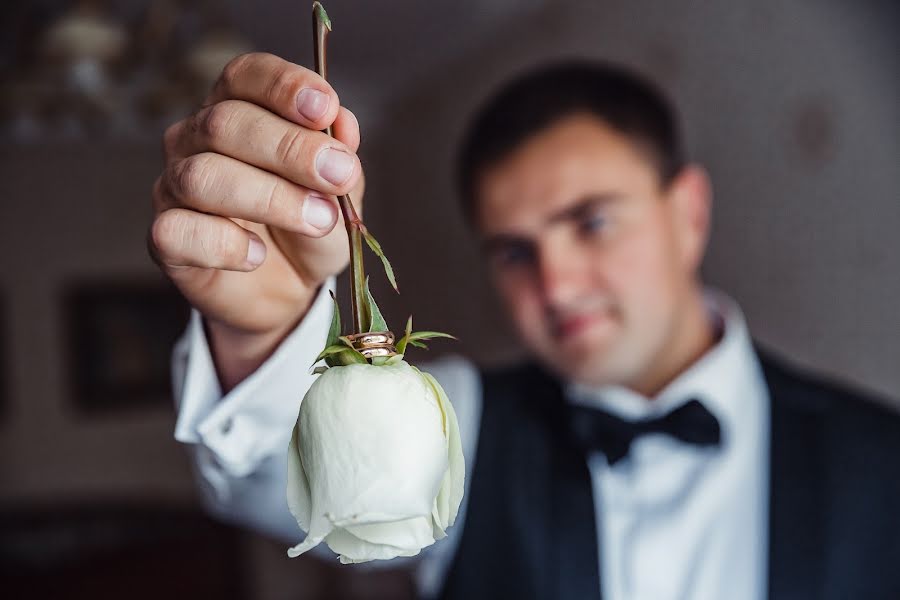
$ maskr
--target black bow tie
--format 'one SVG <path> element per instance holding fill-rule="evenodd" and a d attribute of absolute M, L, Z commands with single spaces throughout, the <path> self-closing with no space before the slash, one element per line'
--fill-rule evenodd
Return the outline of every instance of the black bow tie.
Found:
<path fill-rule="evenodd" d="M 719 421 L 698 400 L 693 399 L 661 417 L 631 422 L 598 409 L 577 405 L 569 405 L 568 418 L 569 430 L 574 442 L 585 451 L 599 451 L 604 453 L 611 466 L 627 455 L 633 440 L 643 434 L 654 433 L 664 433 L 684 442 L 701 446 L 714 446 L 719 444 L 721 435 Z"/>

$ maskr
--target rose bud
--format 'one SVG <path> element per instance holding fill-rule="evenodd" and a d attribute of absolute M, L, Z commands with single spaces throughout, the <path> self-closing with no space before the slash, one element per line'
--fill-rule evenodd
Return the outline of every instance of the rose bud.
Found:
<path fill-rule="evenodd" d="M 324 541 L 345 564 L 413 555 L 446 535 L 445 530 L 454 523 L 463 494 L 465 468 L 456 415 L 443 389 L 433 377 L 414 368 L 397 355 L 377 364 L 353 364 L 328 368 L 316 380 L 303 399 L 288 451 L 288 506 L 302 529 L 308 533 L 304 541 L 288 550 L 289 557 L 297 557 Z"/>

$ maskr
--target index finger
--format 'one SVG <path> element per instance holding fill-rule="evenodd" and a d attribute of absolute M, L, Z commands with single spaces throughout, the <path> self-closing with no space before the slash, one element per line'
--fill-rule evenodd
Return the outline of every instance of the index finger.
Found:
<path fill-rule="evenodd" d="M 225 100 L 233 99 L 251 102 L 302 126 L 317 130 L 324 130 L 336 120 L 340 107 L 339 99 L 333 88 L 315 72 L 268 53 L 249 53 L 234 58 L 225 67 L 204 105 L 209 106 Z"/>

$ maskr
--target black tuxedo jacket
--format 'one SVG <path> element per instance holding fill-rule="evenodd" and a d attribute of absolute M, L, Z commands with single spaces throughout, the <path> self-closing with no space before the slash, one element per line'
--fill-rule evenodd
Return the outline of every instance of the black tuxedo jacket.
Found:
<path fill-rule="evenodd" d="M 770 507 L 768 567 L 768 597 L 779 600 L 822 599 L 900 599 L 900 416 L 865 396 L 794 371 L 765 353 L 759 353 L 771 398 Z M 600 598 L 600 589 L 592 491 L 586 460 L 567 440 L 561 418 L 562 389 L 559 382 L 534 365 L 530 364 L 482 374 L 484 398 L 480 435 L 463 535 L 442 594 L 446 600 L 514 598 L 518 600 Z"/>

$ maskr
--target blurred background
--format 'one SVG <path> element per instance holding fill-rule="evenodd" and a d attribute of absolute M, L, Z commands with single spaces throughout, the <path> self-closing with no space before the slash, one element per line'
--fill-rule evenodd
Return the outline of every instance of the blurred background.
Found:
<path fill-rule="evenodd" d="M 360 154 L 368 176 L 366 219 L 393 261 L 404 295 L 394 296 L 378 277 L 375 293 L 390 323 L 401 323 L 414 308 L 419 327 L 456 332 L 459 344 L 434 344 L 432 352 L 457 351 L 490 365 L 517 357 L 457 208 L 452 176 L 454 149 L 468 115 L 499 83 L 524 69 L 555 57 L 598 57 L 630 64 L 662 84 L 680 107 L 692 155 L 710 170 L 715 187 L 714 228 L 704 276 L 739 300 L 757 339 L 798 362 L 874 391 L 900 408 L 900 49 L 900 5 L 892 0 L 729 0 L 724 2 L 627 0 L 327 1 L 335 32 L 330 36 L 329 75 L 343 102 L 358 115 L 364 137 Z M 157 272 L 145 251 L 152 183 L 161 169 L 160 132 L 199 103 L 227 59 L 249 50 L 267 50 L 307 66 L 312 64 L 309 1 L 38 0 L 5 2 L 0 7 L 0 454 L 0 573 L 5 597 L 202 597 L 274 599 L 403 597 L 403 578 L 389 571 L 354 576 L 301 559 L 288 561 L 281 544 L 210 522 L 201 515 L 184 450 L 174 441 L 168 366 L 170 346 L 184 326 L 188 309 Z"/>

